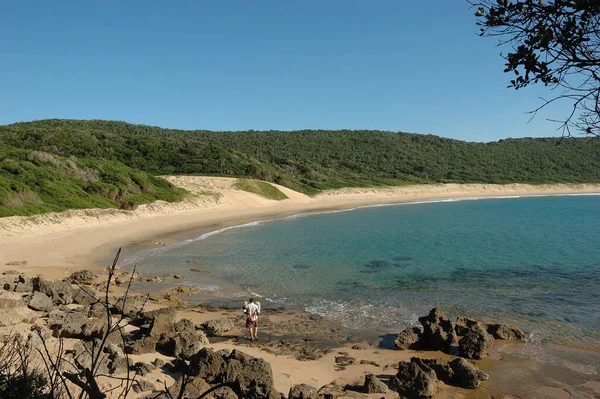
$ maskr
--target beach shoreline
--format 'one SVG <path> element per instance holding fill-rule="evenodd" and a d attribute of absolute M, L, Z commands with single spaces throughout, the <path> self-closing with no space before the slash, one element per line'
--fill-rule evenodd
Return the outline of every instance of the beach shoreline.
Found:
<path fill-rule="evenodd" d="M 99 270 L 99 262 L 108 259 L 120 247 L 126 248 L 136 244 L 149 245 L 161 245 L 171 237 L 195 230 L 212 230 L 257 221 L 281 218 L 297 214 L 345 210 L 368 206 L 399 204 L 411 202 L 440 201 L 465 199 L 534 196 L 600 194 L 600 184 L 573 184 L 539 185 L 510 184 L 506 185 L 480 184 L 441 184 L 392 187 L 353 188 L 326 191 L 312 198 L 281 186 L 276 186 L 290 198 L 282 201 L 269 200 L 254 194 L 234 189 L 232 185 L 238 179 L 228 178 L 188 176 L 168 176 L 171 182 L 190 191 L 194 196 L 180 203 L 173 204 L 161 202 L 144 205 L 133 211 L 107 210 L 79 210 L 25 217 L 10 217 L 0 219 L 0 272 L 13 268 L 13 264 L 19 264 L 21 270 L 30 274 L 41 273 L 58 277 L 73 270 L 87 268 Z"/>

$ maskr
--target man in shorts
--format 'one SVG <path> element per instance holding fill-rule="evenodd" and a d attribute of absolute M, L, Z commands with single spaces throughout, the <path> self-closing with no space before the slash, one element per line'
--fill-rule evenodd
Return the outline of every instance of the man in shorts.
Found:
<path fill-rule="evenodd" d="M 258 339 L 257 335 L 258 329 L 258 316 L 261 310 L 260 303 L 254 301 L 254 298 L 250 298 L 247 306 L 244 311 L 246 314 L 246 327 L 249 329 L 251 340 L 254 341 Z"/>

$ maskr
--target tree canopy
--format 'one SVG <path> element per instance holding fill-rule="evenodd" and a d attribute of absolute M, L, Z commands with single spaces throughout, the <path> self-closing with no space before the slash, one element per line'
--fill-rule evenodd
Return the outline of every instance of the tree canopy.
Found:
<path fill-rule="evenodd" d="M 550 103 L 565 100 L 571 109 L 562 117 L 553 120 L 560 122 L 564 135 L 569 136 L 572 129 L 591 135 L 600 136 L 600 0 L 483 0 L 476 2 L 470 2 L 476 9 L 477 24 L 481 26 L 479 35 L 499 38 L 501 46 L 510 46 L 511 50 L 504 56 L 506 62 L 504 72 L 515 74 L 508 87 L 520 89 L 533 84 L 541 84 L 555 88 L 552 98 L 544 99 L 540 107 L 531 112 L 535 113 Z"/>

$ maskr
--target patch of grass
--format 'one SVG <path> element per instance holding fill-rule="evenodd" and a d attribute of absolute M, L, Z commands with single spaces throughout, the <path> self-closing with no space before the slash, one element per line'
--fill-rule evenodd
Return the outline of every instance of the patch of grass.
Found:
<path fill-rule="evenodd" d="M 187 192 L 162 179 L 124 165 L 120 162 L 97 158 L 60 157 L 46 152 L 24 150 L 0 144 L 0 217 L 13 216 L 24 216 L 75 209 L 98 208 L 110 208 L 133 209 L 139 205 L 159 200 L 174 202 L 183 199 Z"/>
<path fill-rule="evenodd" d="M 238 179 L 236 183 L 232 186 L 236 189 L 256 194 L 269 199 L 276 200 L 284 200 L 289 198 L 286 195 L 274 186 L 268 183 L 262 181 L 251 179 Z"/>

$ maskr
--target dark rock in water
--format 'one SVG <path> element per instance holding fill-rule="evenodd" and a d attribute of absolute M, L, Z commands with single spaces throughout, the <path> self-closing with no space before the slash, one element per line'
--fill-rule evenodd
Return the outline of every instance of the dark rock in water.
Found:
<path fill-rule="evenodd" d="M 226 364 L 223 357 L 210 348 L 203 348 L 190 358 L 189 370 L 189 374 L 193 376 L 197 376 L 212 384 L 220 382 L 224 377 L 226 368 Z"/>
<path fill-rule="evenodd" d="M 412 260 L 412 257 L 406 256 L 400 256 L 392 258 L 396 261 L 407 261 Z"/>
<path fill-rule="evenodd" d="M 448 363 L 454 373 L 453 381 L 463 388 L 474 389 L 482 385 L 482 384 L 490 377 L 467 360 L 460 358 L 458 358 Z"/>
<path fill-rule="evenodd" d="M 381 380 L 372 374 L 368 374 L 365 376 L 364 389 L 365 393 L 369 394 L 374 393 L 388 393 L 389 389 Z"/>
<path fill-rule="evenodd" d="M 459 342 L 459 352 L 461 356 L 473 359 L 481 359 L 489 356 L 489 352 L 494 341 L 493 337 L 486 332 L 483 328 L 477 327 L 473 327 Z"/>
<path fill-rule="evenodd" d="M 404 330 L 400 332 L 394 342 L 395 348 L 399 350 L 412 349 L 419 349 L 422 345 L 423 334 L 419 328 L 413 327 L 409 327 Z"/>
<path fill-rule="evenodd" d="M 364 274 L 368 274 L 379 273 L 383 270 L 380 269 L 371 269 L 367 270 L 360 270 L 359 272 Z"/>
<path fill-rule="evenodd" d="M 434 372 L 430 370 L 424 371 L 416 362 L 400 362 L 397 375 L 390 379 L 390 388 L 402 395 L 413 398 L 431 398 L 435 395 L 436 389 L 436 376 Z"/>
<path fill-rule="evenodd" d="M 433 308 L 427 316 L 420 317 L 419 320 L 423 326 L 423 345 L 426 349 L 448 351 L 451 345 L 452 345 L 457 341 L 457 337 L 451 322 L 443 313 L 439 308 Z"/>
<path fill-rule="evenodd" d="M 306 264 L 297 264 L 292 267 L 295 269 L 309 269 L 310 267 L 310 265 Z"/>
<path fill-rule="evenodd" d="M 392 266 L 392 263 L 388 261 L 384 260 L 373 260 L 368 263 L 362 266 L 368 268 L 381 269 L 388 268 Z"/>
<path fill-rule="evenodd" d="M 305 384 L 298 384 L 291 387 L 288 395 L 288 399 L 318 399 L 317 389 L 309 385 Z"/>

